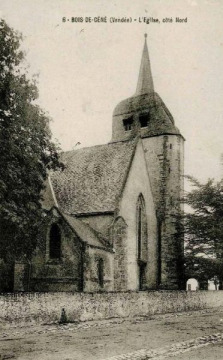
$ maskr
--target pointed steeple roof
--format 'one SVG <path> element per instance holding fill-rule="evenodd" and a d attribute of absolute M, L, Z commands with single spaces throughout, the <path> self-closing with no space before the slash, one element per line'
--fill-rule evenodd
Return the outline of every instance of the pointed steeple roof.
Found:
<path fill-rule="evenodd" d="M 112 138 L 111 142 L 114 142 L 130 140 L 138 136 L 143 138 L 164 135 L 181 135 L 175 124 L 172 116 L 168 109 L 158 94 L 154 90 L 153 80 L 152 75 L 148 50 L 146 38 L 148 37 L 145 33 L 145 41 L 143 50 L 141 63 L 136 93 L 132 96 L 118 103 L 113 112 Z M 124 125 L 128 123 L 128 128 Z"/>
<path fill-rule="evenodd" d="M 136 92 L 135 94 L 136 96 L 141 95 L 147 93 L 153 93 L 154 91 L 153 79 L 152 77 L 150 61 L 149 56 L 147 44 L 147 34 L 145 34 L 145 41 L 142 56 L 140 69 L 137 86 Z"/>

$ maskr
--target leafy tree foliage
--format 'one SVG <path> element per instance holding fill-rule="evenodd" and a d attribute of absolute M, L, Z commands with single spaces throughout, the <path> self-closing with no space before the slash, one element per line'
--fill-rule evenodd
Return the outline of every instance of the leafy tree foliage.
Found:
<path fill-rule="evenodd" d="M 192 210 L 185 215 L 184 228 L 185 233 L 186 273 L 187 277 L 196 277 L 200 280 L 207 280 L 217 276 L 218 276 L 222 288 L 223 276 L 223 181 L 217 182 L 210 178 L 204 185 L 192 177 L 188 177 L 193 187 L 192 191 L 186 194 L 184 201 Z"/>
<path fill-rule="evenodd" d="M 49 119 L 41 108 L 34 103 L 39 94 L 34 80 L 29 78 L 24 65 L 24 54 L 21 50 L 22 36 L 9 27 L 4 20 L 0 20 L 0 170 L 0 257 L 7 261 L 13 260 L 22 257 L 30 258 L 35 245 L 38 228 L 43 216 L 41 205 L 41 195 L 48 170 L 60 166 L 58 158 L 58 150 L 51 140 L 51 134 L 49 128 Z"/>

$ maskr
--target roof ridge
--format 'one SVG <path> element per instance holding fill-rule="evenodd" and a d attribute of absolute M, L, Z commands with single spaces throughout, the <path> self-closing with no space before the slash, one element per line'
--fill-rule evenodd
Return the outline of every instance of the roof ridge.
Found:
<path fill-rule="evenodd" d="M 128 143 L 126 142 L 130 143 L 134 141 L 132 139 L 130 140 L 126 140 L 124 141 L 122 140 L 114 142 L 109 142 L 105 144 L 101 144 L 89 146 L 83 147 L 78 149 L 74 149 L 65 151 L 63 151 L 60 153 L 61 155 L 70 153 L 75 152 L 76 152 L 86 149 L 97 148 L 102 147 L 109 146 L 120 143 Z"/>

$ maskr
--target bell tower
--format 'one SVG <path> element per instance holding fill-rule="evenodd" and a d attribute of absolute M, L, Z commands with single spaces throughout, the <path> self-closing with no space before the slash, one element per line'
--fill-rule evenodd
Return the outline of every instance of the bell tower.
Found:
<path fill-rule="evenodd" d="M 157 217 L 157 287 L 165 289 L 176 289 L 181 287 L 183 268 L 183 240 L 180 229 L 181 228 L 180 217 L 183 209 L 180 201 L 183 191 L 184 148 L 184 139 L 177 127 L 171 114 L 158 94 L 154 91 L 154 87 L 147 43 L 147 36 L 145 33 L 145 38 L 136 92 L 133 96 L 122 101 L 115 108 L 113 114 L 112 137 L 111 142 L 127 141 L 140 136 L 142 139 L 144 150 Z"/>

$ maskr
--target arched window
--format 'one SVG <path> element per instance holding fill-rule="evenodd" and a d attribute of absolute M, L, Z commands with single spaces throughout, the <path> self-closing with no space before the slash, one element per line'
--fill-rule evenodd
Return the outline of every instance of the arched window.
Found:
<path fill-rule="evenodd" d="M 104 262 L 102 258 L 101 257 L 98 261 L 98 282 L 100 287 L 103 288 L 104 286 Z"/>
<path fill-rule="evenodd" d="M 148 241 L 147 232 L 147 223 L 145 206 L 145 202 L 143 197 L 141 193 L 140 195 L 137 204 L 137 235 L 138 255 L 138 260 L 147 261 L 147 245 Z"/>
<path fill-rule="evenodd" d="M 148 258 L 148 243 L 147 224 L 146 211 L 145 206 L 145 202 L 143 197 L 141 193 L 140 195 L 137 204 L 137 222 L 136 226 L 137 230 L 137 257 L 139 269 L 139 290 L 143 289 L 146 281 L 145 274 L 145 269 L 147 264 Z"/>
<path fill-rule="evenodd" d="M 50 231 L 49 248 L 49 255 L 50 259 L 60 259 L 61 257 L 61 232 L 59 227 L 57 224 L 53 224 L 51 227 Z"/>
<path fill-rule="evenodd" d="M 137 221 L 138 229 L 137 228 L 138 232 L 138 259 L 140 260 L 142 257 L 142 209 L 141 204 L 139 204 L 138 209 L 138 214 L 137 218 L 138 217 Z"/>

